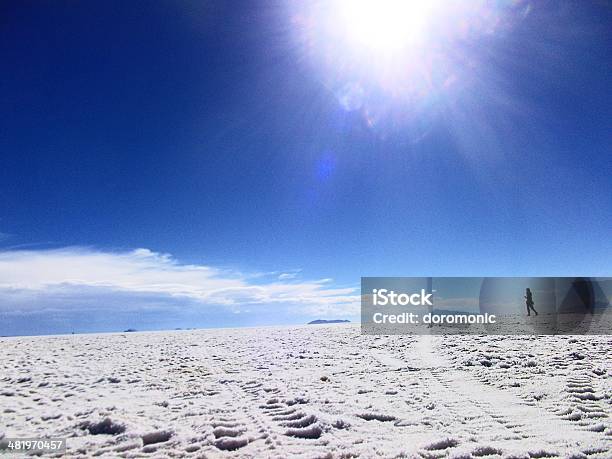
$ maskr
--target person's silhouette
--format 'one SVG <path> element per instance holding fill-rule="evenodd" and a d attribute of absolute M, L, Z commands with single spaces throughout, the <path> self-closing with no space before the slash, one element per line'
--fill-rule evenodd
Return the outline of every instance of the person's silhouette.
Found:
<path fill-rule="evenodd" d="M 526 293 L 525 297 L 528 317 L 529 315 L 530 317 L 532 311 L 534 312 L 537 317 L 538 313 L 536 310 L 535 311 L 533 297 L 530 288 L 526 288 Z"/>

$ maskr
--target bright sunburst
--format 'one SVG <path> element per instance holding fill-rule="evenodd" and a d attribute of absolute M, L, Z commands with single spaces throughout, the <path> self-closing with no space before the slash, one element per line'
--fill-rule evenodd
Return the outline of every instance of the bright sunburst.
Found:
<path fill-rule="evenodd" d="M 422 137 L 435 117 L 454 96 L 464 91 L 476 82 L 480 85 L 486 84 L 479 75 L 492 43 L 528 14 L 530 9 L 528 0 L 500 0 L 496 1 L 472 0 L 322 0 L 295 3 L 293 10 L 294 25 L 302 51 L 325 86 L 335 94 L 340 105 L 345 111 L 360 113 L 369 127 L 384 134 L 399 129 L 417 139 Z M 481 92 L 494 93 L 495 89 L 490 87 Z"/>
<path fill-rule="evenodd" d="M 338 18 L 342 28 L 348 39 L 358 46 L 363 46 L 384 54 L 393 53 L 415 44 L 422 40 L 428 22 L 437 6 L 437 2 L 429 1 L 394 0 L 337 0 L 336 6 Z"/>

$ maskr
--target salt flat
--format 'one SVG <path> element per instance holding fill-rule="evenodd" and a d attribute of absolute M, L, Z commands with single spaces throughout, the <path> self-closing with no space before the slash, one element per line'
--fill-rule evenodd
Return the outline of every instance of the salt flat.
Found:
<path fill-rule="evenodd" d="M 67 457 L 272 457 L 337 458 L 366 457 L 472 458 L 489 457 L 522 458 L 560 457 L 571 458 L 612 458 L 612 389 L 611 336 L 484 337 L 478 336 L 361 336 L 357 325 L 314 326 L 11 338 L 0 338 L 0 437 L 68 437 Z"/>

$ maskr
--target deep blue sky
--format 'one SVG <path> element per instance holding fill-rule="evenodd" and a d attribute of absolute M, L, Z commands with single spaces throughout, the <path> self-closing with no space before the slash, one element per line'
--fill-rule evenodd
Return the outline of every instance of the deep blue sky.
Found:
<path fill-rule="evenodd" d="M 510 32 L 490 39 L 475 51 L 483 63 L 467 91 L 429 115 L 428 134 L 414 141 L 406 125 L 380 132 L 369 128 L 360 115 L 344 109 L 294 39 L 289 7 L 280 2 L 25 1 L 4 1 L 0 7 L 0 156 L 0 227 L 2 248 L 88 246 L 103 250 L 125 250 L 141 247 L 174 255 L 179 261 L 252 271 L 301 269 L 306 278 L 332 277 L 342 285 L 358 285 L 360 275 L 608 275 L 610 271 L 612 104 L 612 9 L 607 2 L 537 2 L 528 16 Z"/>

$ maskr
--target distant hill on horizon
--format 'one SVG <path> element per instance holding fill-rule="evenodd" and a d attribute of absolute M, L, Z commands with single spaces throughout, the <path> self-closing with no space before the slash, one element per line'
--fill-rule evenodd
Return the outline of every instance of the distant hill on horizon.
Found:
<path fill-rule="evenodd" d="M 350 323 L 350 320 L 335 319 L 331 320 L 330 320 L 319 319 L 308 322 L 308 325 L 315 324 L 325 324 L 344 323 Z"/>

